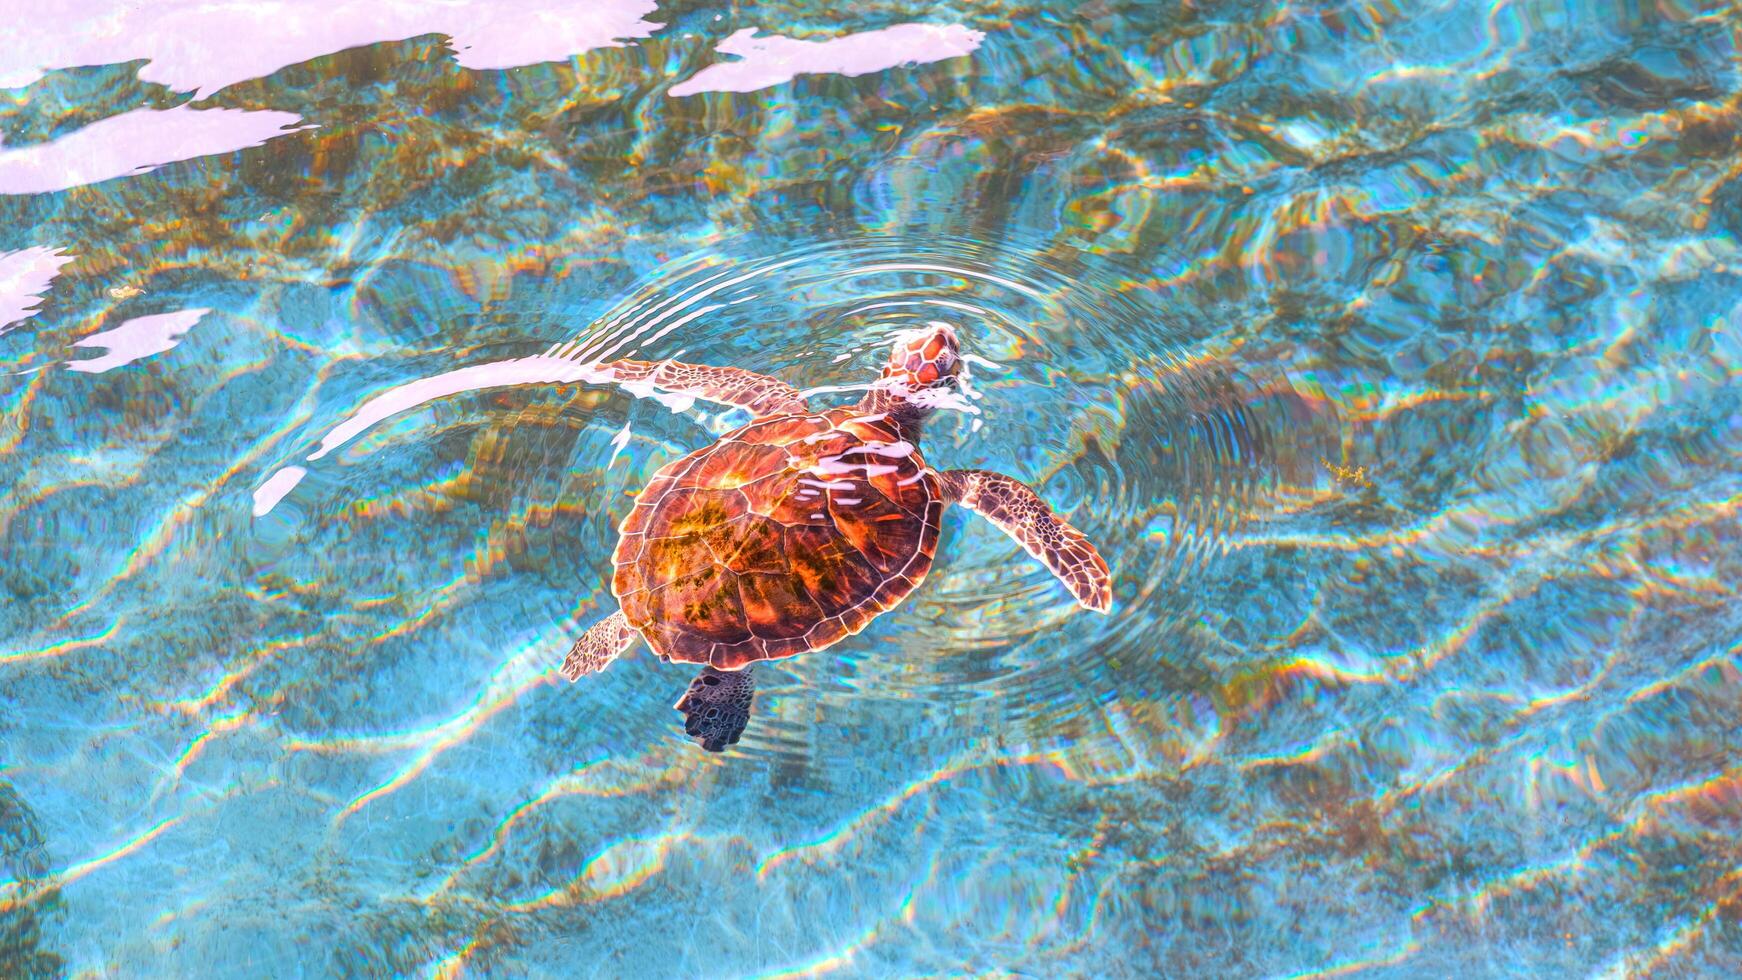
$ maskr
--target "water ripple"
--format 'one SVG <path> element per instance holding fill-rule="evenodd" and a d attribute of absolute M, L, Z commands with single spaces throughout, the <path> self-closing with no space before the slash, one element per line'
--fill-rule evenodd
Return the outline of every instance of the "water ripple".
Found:
<path fill-rule="evenodd" d="M 139 16 L 79 8 L 63 23 L 25 17 L 0 66 L 1 163 L 18 193 L 0 195 L 0 896 L 0 973 L 279 972 L 460 975 L 1264 975 L 1729 975 L 1736 956 L 1742 457 L 1738 28 L 1733 8 L 1700 2 L 969 5 L 940 21 L 906 4 L 732 10 L 627 2 L 541 21 L 545 5 L 325 3 L 260 35 L 243 5 L 201 1 Z M 670 707 L 688 674 L 633 655 L 577 686 L 553 682 L 560 651 L 604 610 L 614 529 L 654 470 L 746 420 L 742 412 L 597 383 L 590 361 L 668 356 L 771 372 L 830 405 L 860 396 L 894 331 L 935 321 L 954 325 L 971 351 L 971 394 L 938 415 L 923 448 L 935 466 L 991 466 L 1027 480 L 1098 543 L 1116 572 L 1113 613 L 1088 617 L 1007 539 L 962 512 L 947 518 L 937 568 L 911 599 L 835 649 L 762 667 L 753 726 L 724 758 L 694 751 Z M 39 171 L 86 147 L 77 175 Z"/>

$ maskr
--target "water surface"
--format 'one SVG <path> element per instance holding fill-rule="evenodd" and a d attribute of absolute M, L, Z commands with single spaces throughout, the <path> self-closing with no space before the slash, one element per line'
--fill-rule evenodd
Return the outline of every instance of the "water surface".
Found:
<path fill-rule="evenodd" d="M 1725 976 L 1742 970 L 1742 601 L 1742 395 L 1740 18 L 1716 2 L 1154 3 L 779 4 L 166 0 L 148 7 L 80 1 L 16 11 L 0 67 L 0 331 L 0 974 L 34 976 Z M 934 466 L 995 468 L 1029 482 L 1098 544 L 1116 573 L 1112 614 L 1086 614 L 1008 539 L 959 509 L 948 514 L 936 570 L 907 603 L 828 652 L 761 667 L 754 720 L 735 751 L 712 757 L 684 739 L 671 705 L 691 675 L 640 653 L 572 686 L 554 672 L 574 636 L 615 606 L 606 586 L 616 525 L 653 471 L 747 420 L 745 413 L 585 384 L 588 359 L 667 356 L 775 373 L 830 405 L 858 398 L 893 332 L 940 320 L 974 353 L 972 397 L 933 420 L 923 449 Z"/>

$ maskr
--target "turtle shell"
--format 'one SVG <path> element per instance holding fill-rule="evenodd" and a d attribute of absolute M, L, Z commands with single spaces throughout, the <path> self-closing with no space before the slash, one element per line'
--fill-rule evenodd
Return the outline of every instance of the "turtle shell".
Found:
<path fill-rule="evenodd" d="M 660 469 L 621 525 L 612 586 L 628 621 L 664 659 L 736 669 L 757 660 L 779 658 L 821 649 L 857 632 L 912 591 L 929 572 L 938 538 L 943 501 L 939 481 L 892 423 L 850 408 L 813 416 L 786 416 L 754 422 Z"/>

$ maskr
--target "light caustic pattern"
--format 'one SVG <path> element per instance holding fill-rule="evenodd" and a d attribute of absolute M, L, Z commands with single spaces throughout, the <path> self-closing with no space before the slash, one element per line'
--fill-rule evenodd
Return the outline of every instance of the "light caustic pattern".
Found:
<path fill-rule="evenodd" d="M 972 5 L 940 18 L 890 4 L 681 7 L 651 3 L 367 4 L 322 0 L 262 20 L 255 4 L 169 3 L 145 18 L 84 3 L 0 57 L 0 132 L 0 927 L 0 974 L 568 976 L 1713 976 L 1742 967 L 1742 547 L 1741 83 L 1734 7 L 1691 2 Z M 670 705 L 691 675 L 634 653 L 574 686 L 554 673 L 571 640 L 616 605 L 606 588 L 616 527 L 653 471 L 747 420 L 745 413 L 602 378 L 600 361 L 672 358 L 773 373 L 824 406 L 861 398 L 896 332 L 943 322 L 958 331 L 970 370 L 919 446 L 932 467 L 992 468 L 1027 481 L 1094 541 L 1115 572 L 1113 611 L 1092 616 L 996 529 L 952 511 L 931 577 L 902 605 L 827 653 L 764 665 L 744 741 L 717 758 L 686 742 Z"/>

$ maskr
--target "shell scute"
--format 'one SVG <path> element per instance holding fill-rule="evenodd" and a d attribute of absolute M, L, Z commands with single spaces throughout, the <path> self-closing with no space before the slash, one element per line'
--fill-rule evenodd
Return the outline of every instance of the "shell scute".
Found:
<path fill-rule="evenodd" d="M 823 621 L 812 627 L 804 638 L 813 648 L 822 648 L 839 641 L 854 632 L 842 618 L 834 617 Z"/>
<path fill-rule="evenodd" d="M 756 637 L 766 639 L 789 639 L 803 636 L 817 620 L 823 618 L 821 610 L 793 577 L 785 572 L 777 574 L 746 574 L 738 576 L 740 598 L 750 633 Z"/>
<path fill-rule="evenodd" d="M 847 547 L 832 529 L 793 527 L 786 531 L 788 559 L 793 575 L 826 616 L 841 615 L 858 606 L 877 589 L 885 577 L 858 553 Z"/>
<path fill-rule="evenodd" d="M 753 485 L 771 476 L 781 473 L 786 467 L 788 456 L 783 447 L 776 445 L 759 445 L 734 440 L 729 443 L 720 443 L 716 450 L 699 460 L 682 482 L 689 485 L 723 488 L 741 488 Z"/>
<path fill-rule="evenodd" d="M 666 500 L 659 502 L 650 518 L 648 537 L 697 538 L 746 513 L 742 498 L 736 492 L 707 489 L 678 489 L 670 492 Z"/>
<path fill-rule="evenodd" d="M 686 574 L 650 592 L 650 603 L 662 624 L 681 624 L 685 630 L 715 642 L 732 643 L 750 638 L 740 600 L 735 573 L 708 566 Z"/>
<path fill-rule="evenodd" d="M 637 559 L 643 578 L 663 583 L 675 583 L 693 569 L 697 540 L 695 536 L 653 538 L 648 540 Z"/>
<path fill-rule="evenodd" d="M 878 571 L 888 573 L 898 572 L 923 545 L 927 529 L 923 516 L 917 521 L 895 501 L 861 483 L 853 495 L 843 494 L 831 500 L 830 513 L 837 533 Z"/>
<path fill-rule="evenodd" d="M 613 585 L 629 623 L 664 657 L 734 670 L 758 659 L 788 656 L 825 647 L 855 632 L 914 589 L 928 572 L 937 540 L 941 502 L 936 480 L 891 424 L 844 409 L 822 415 L 760 419 L 661 469 L 622 524 Z"/>
<path fill-rule="evenodd" d="M 834 523 L 829 511 L 829 498 L 831 491 L 820 481 L 801 477 L 795 481 L 789 492 L 783 495 L 758 496 L 749 502 L 752 510 L 783 526 L 808 526 L 827 528 Z"/>
<path fill-rule="evenodd" d="M 755 421 L 730 434 L 725 438 L 738 442 L 753 445 L 783 446 L 831 429 L 831 422 L 822 416 L 786 416 Z"/>
<path fill-rule="evenodd" d="M 752 513 L 708 531 L 704 538 L 715 561 L 736 573 L 787 573 L 788 565 L 784 547 L 784 530 L 782 526 L 764 517 Z"/>

